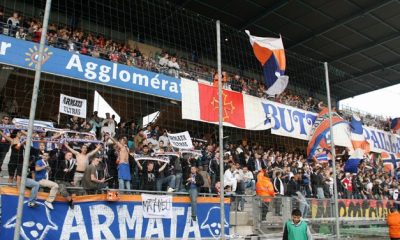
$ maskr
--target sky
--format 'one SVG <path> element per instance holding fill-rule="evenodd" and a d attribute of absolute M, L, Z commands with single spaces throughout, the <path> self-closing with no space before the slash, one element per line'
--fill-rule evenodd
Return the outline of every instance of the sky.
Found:
<path fill-rule="evenodd" d="M 400 84 L 398 84 L 393 86 L 377 90 L 350 98 L 344 99 L 339 102 L 339 109 L 342 109 L 343 106 L 351 107 L 351 108 L 360 110 L 362 112 L 370 113 L 376 115 L 395 118 L 396 117 L 400 117 Z"/>

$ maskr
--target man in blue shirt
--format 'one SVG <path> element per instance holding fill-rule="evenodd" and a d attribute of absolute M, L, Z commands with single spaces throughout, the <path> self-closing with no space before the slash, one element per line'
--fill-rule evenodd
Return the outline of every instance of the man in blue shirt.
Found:
<path fill-rule="evenodd" d="M 37 160 L 35 166 L 35 179 L 40 185 L 42 187 L 50 188 L 50 192 L 48 197 L 46 201 L 44 203 L 49 209 L 53 210 L 54 208 L 52 204 L 52 203 L 55 199 L 56 195 L 59 190 L 59 187 L 57 183 L 49 180 L 49 173 L 51 170 L 48 160 L 49 158 L 49 153 L 45 151 L 42 155 L 42 159 Z"/>

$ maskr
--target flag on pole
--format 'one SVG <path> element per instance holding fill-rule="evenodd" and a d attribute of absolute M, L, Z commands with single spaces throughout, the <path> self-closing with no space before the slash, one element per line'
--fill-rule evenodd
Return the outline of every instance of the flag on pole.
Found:
<path fill-rule="evenodd" d="M 400 118 L 395 118 L 391 120 L 391 129 L 393 133 L 399 133 L 400 131 Z"/>
<path fill-rule="evenodd" d="M 282 38 L 268 38 L 262 37 L 252 36 L 248 30 L 245 31 L 249 38 L 249 39 L 256 57 L 263 67 L 263 71 L 265 82 L 267 89 L 266 93 L 271 96 L 282 93 L 287 86 L 289 78 L 288 76 L 284 75 L 286 67 L 286 60 L 285 53 L 283 45 Z"/>

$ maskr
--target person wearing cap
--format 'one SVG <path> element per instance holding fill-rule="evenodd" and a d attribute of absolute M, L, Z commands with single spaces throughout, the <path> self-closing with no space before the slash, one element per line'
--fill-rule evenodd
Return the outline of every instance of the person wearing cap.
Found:
<path fill-rule="evenodd" d="M 387 217 L 387 222 L 389 229 L 389 236 L 391 240 L 400 240 L 400 213 L 399 213 L 397 208 L 396 207 L 392 207 Z"/>
<path fill-rule="evenodd" d="M 275 195 L 275 193 L 273 185 L 268 176 L 268 173 L 265 167 L 258 173 L 257 177 L 256 190 L 256 194 L 262 198 L 263 202 L 261 211 L 262 217 L 262 221 L 265 221 L 269 206 L 269 204 L 272 200 Z"/>

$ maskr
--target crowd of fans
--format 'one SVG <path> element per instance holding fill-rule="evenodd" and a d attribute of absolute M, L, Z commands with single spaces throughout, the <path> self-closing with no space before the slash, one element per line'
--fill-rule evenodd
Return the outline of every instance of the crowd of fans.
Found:
<path fill-rule="evenodd" d="M 73 206 L 68 187 L 75 186 L 83 186 L 86 191 L 96 191 L 105 187 L 121 189 L 129 189 L 163 191 L 184 191 L 190 189 L 192 185 L 190 178 L 194 166 L 204 181 L 199 190 L 205 193 L 219 193 L 220 159 L 224 161 L 224 188 L 231 194 L 254 193 L 258 174 L 262 172 L 267 174 L 271 180 L 276 194 L 284 196 L 295 196 L 299 192 L 308 197 L 329 198 L 332 194 L 334 180 L 338 182 L 339 197 L 361 199 L 399 199 L 399 186 L 396 175 L 384 172 L 382 161 L 378 158 L 373 160 L 367 159 L 360 165 L 357 175 L 343 172 L 343 165 L 347 157 L 344 154 L 338 162 L 338 179 L 332 179 L 332 167 L 327 163 L 321 163 L 307 160 L 304 152 L 298 150 L 281 152 L 269 147 L 245 141 L 226 144 L 222 155 L 217 145 L 203 140 L 194 140 L 194 151 L 180 152 L 172 147 L 167 136 L 167 130 L 160 127 L 150 125 L 143 129 L 134 122 L 117 123 L 113 116 L 107 115 L 105 119 L 99 118 L 96 112 L 88 119 L 71 118 L 64 124 L 69 130 L 40 132 L 35 133 L 31 154 L 29 172 L 31 188 L 35 189 L 39 186 L 51 189 L 46 204 L 50 209 L 56 193 L 60 192 Z M 48 45 L 74 52 L 163 73 L 176 77 L 182 76 L 195 79 L 201 75 L 189 70 L 189 63 L 165 52 L 152 57 L 143 55 L 138 47 L 131 48 L 128 44 L 117 43 L 102 36 L 98 36 L 65 26 L 50 24 L 47 39 Z M 1 130 L 0 157 L 1 164 L 11 147 L 8 167 L 9 182 L 14 182 L 21 175 L 24 144 L 25 140 L 23 130 L 5 128 Z M 36 42 L 40 39 L 42 27 L 40 21 L 34 19 L 22 18 L 15 12 L 7 20 L 0 10 L 0 22 L 6 22 L 0 28 L 0 32 L 13 37 Z M 224 88 L 266 98 L 265 86 L 256 79 L 247 79 L 241 76 L 223 72 Z M 287 91 L 270 99 L 292 106 L 311 111 L 317 112 L 317 99 L 305 98 Z M 388 127 L 385 121 L 371 120 L 365 116 L 364 122 L 382 128 Z M 11 116 L 5 115 L 2 119 L 2 124 L 11 124 Z M 211 81 L 216 79 L 215 72 L 208 71 Z M 32 206 L 36 205 L 32 198 Z M 343 112 L 344 117 L 348 116 Z"/>
<path fill-rule="evenodd" d="M 197 139 L 193 141 L 194 147 L 193 151 L 181 152 L 170 144 L 166 129 L 150 125 L 143 130 L 134 122 L 118 123 L 109 114 L 105 119 L 99 118 L 96 112 L 87 121 L 72 116 L 61 131 L 36 132 L 31 150 L 29 176 L 43 187 L 51 189 L 48 203 L 52 202 L 56 193 L 60 191 L 64 197 L 71 201 L 67 188 L 73 186 L 83 186 L 87 191 L 92 192 L 107 187 L 115 189 L 162 191 L 187 191 L 187 181 L 194 166 L 204 182 L 198 189 L 203 193 L 219 193 L 220 161 L 221 156 L 224 164 L 224 188 L 228 194 L 254 194 L 258 173 L 266 173 L 273 184 L 275 194 L 285 196 L 296 196 L 299 192 L 309 198 L 331 198 L 333 189 L 332 168 L 329 163 L 323 163 L 307 159 L 303 151 L 298 149 L 284 152 L 244 140 L 240 142 L 226 143 L 223 157 L 218 146 L 205 140 Z M 339 198 L 368 199 L 399 199 L 399 188 L 396 174 L 384 171 L 382 161 L 372 155 L 361 163 L 357 175 L 343 172 L 345 162 L 348 157 L 345 153 L 337 159 L 338 176 L 336 180 L 338 184 Z M 0 156 L 2 162 L 10 148 L 10 159 L 7 166 L 10 184 L 21 175 L 24 144 L 26 140 L 22 130 L 10 130 L 4 127 L 1 131 Z M 9 126 L 11 118 L 6 114 L 2 119 L 2 124 Z"/>
<path fill-rule="evenodd" d="M 117 42 L 102 35 L 92 33 L 64 25 L 57 25 L 50 23 L 48 29 L 47 40 L 46 44 L 58 48 L 64 49 L 71 52 L 82 54 L 115 62 L 145 69 L 151 71 L 163 73 L 175 77 L 183 77 L 195 80 L 200 79 L 204 79 L 211 82 L 217 80 L 216 70 L 204 65 L 198 63 L 198 58 L 196 53 L 192 53 L 190 59 L 177 58 L 176 54 L 170 54 L 165 51 L 154 53 L 154 56 L 148 56 L 140 51 L 138 46 L 133 47 L 126 43 Z M 301 95 L 295 94 L 288 90 L 281 94 L 276 96 L 267 96 L 265 84 L 254 78 L 253 79 L 227 72 L 222 72 L 223 87 L 225 88 L 278 102 L 305 110 L 316 112 L 318 111 L 317 105 L 320 100 L 310 97 L 305 97 Z M 36 42 L 40 41 L 42 29 L 42 24 L 40 20 L 33 18 L 23 17 L 17 12 L 13 12 L 9 18 L 4 17 L 4 11 L 0 8 L 0 29 L 0 33 L 21 39 Z M 363 116 L 363 120 L 366 125 L 375 127 L 384 130 L 388 130 L 388 124 L 389 120 L 367 114 Z M 349 117 L 353 114 L 343 111 L 343 117 Z"/>

